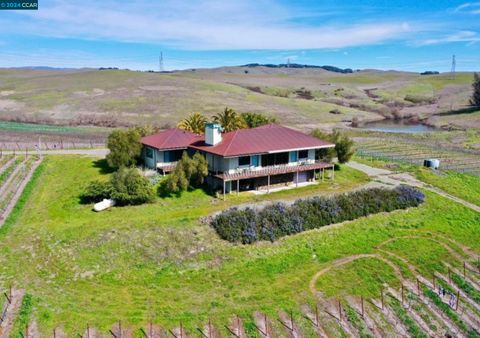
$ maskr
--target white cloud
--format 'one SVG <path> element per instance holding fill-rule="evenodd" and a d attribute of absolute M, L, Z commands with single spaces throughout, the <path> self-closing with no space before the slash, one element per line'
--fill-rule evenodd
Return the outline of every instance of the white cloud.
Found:
<path fill-rule="evenodd" d="M 468 3 L 464 3 L 458 6 L 454 9 L 454 12 L 464 13 L 473 14 L 480 14 L 480 2 L 466 2 Z"/>
<path fill-rule="evenodd" d="M 302 24 L 300 18 L 311 17 L 311 13 L 284 7 L 270 0 L 215 1 L 207 0 L 186 2 L 167 0 L 157 3 L 137 1 L 132 4 L 121 4 L 110 1 L 86 1 L 79 3 L 59 0 L 51 3 L 44 2 L 38 11 L 16 13 L 16 18 L 23 17 L 22 24 L 9 25 L 8 19 L 0 19 L 0 25 L 28 34 L 37 34 L 42 36 L 144 42 L 166 45 L 177 48 L 205 50 L 210 49 L 224 50 L 247 49 L 300 49 L 339 48 L 373 44 L 403 37 L 414 30 L 409 23 L 388 21 L 372 23 L 353 23 L 343 26 Z M 314 13 L 319 17 L 325 13 Z"/>
<path fill-rule="evenodd" d="M 447 43 L 462 42 L 474 43 L 478 41 L 480 41 L 480 37 L 476 32 L 472 31 L 460 31 L 460 32 L 453 34 L 448 35 L 438 38 L 428 39 L 423 41 L 418 44 L 421 45 L 431 45 Z"/>

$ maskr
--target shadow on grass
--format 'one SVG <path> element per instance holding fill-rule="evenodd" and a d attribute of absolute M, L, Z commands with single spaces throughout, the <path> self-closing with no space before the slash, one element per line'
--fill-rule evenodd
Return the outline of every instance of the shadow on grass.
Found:
<path fill-rule="evenodd" d="M 159 183 L 157 190 L 157 195 L 161 198 L 180 198 L 184 192 L 192 192 L 198 189 L 202 189 L 207 195 L 214 197 L 215 193 L 209 189 L 207 185 L 205 184 L 200 187 L 194 187 L 190 186 L 186 191 L 181 191 L 173 192 L 168 189 L 167 185 L 167 181 L 166 179 Z"/>
<path fill-rule="evenodd" d="M 167 186 L 167 181 L 165 178 L 159 185 L 157 189 L 157 195 L 162 198 L 167 198 L 171 197 L 180 198 L 182 194 L 182 192 L 181 191 L 175 192 L 170 191 Z"/>
<path fill-rule="evenodd" d="M 100 174 L 110 174 L 114 172 L 116 170 L 109 166 L 106 160 L 107 159 L 101 159 L 93 161 L 93 167 L 99 169 Z"/>

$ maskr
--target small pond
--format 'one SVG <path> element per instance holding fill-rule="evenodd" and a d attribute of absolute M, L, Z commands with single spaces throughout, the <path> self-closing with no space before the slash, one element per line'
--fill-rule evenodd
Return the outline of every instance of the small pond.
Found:
<path fill-rule="evenodd" d="M 424 133 L 429 132 L 438 131 L 438 128 L 426 125 L 420 122 L 412 122 L 404 120 L 396 120 L 384 119 L 386 120 L 374 121 L 365 123 L 359 126 L 360 129 L 375 131 L 393 133 L 408 133 L 412 134 L 417 133 Z"/>

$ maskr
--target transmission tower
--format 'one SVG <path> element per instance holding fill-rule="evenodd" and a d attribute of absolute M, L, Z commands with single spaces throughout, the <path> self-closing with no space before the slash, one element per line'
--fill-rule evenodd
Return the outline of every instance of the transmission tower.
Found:
<path fill-rule="evenodd" d="M 452 57 L 451 74 L 451 78 L 454 79 L 455 79 L 456 71 L 456 57 L 454 54 Z"/>
<path fill-rule="evenodd" d="M 159 72 L 163 72 L 164 71 L 163 58 L 163 52 L 161 52 L 159 58 Z"/>

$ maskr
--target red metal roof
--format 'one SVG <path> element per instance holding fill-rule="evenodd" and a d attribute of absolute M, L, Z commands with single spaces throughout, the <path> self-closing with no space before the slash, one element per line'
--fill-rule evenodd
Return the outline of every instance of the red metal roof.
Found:
<path fill-rule="evenodd" d="M 249 129 L 240 129 L 235 131 L 222 134 L 222 141 L 216 145 L 212 146 L 205 144 L 204 139 L 198 139 L 189 146 L 191 148 L 219 155 L 225 157 L 232 157 L 246 155 L 268 153 L 283 151 L 303 149 L 333 147 L 334 144 L 324 141 L 289 128 L 274 124 L 270 124 L 265 126 Z"/>
<path fill-rule="evenodd" d="M 146 136 L 141 139 L 141 143 L 148 146 L 158 149 L 162 150 L 173 149 L 185 149 L 192 143 L 199 140 L 203 139 L 203 137 L 181 129 L 177 128 L 172 128 L 153 135 Z"/>

